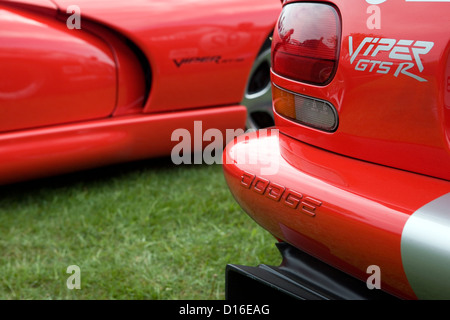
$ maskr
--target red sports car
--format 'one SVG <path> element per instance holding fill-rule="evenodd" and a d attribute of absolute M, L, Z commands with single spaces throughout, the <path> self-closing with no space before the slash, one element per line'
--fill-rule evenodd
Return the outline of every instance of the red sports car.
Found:
<path fill-rule="evenodd" d="M 213 128 L 222 130 L 248 127 L 255 128 L 271 125 L 270 62 L 270 37 L 280 10 L 279 0 L 160 1 L 156 0 L 96 0 L 0 0 L 0 180 L 1 184 L 144 158 L 169 155 L 176 142 L 170 140 L 172 132 L 180 127 L 193 131 L 194 120 L 201 121 L 203 129 Z"/>
<path fill-rule="evenodd" d="M 278 239 L 284 262 L 278 267 L 262 265 L 257 267 L 231 265 L 227 267 L 227 293 L 231 299 L 243 294 L 243 285 L 257 287 L 256 293 L 285 295 L 291 297 L 313 299 L 350 299 L 383 298 L 420 299 L 450 299 L 450 18 L 450 1 L 376 0 L 357 1 L 331 0 L 326 2 L 285 0 L 273 36 L 271 73 L 276 130 L 262 131 L 238 138 L 227 146 L 224 156 L 224 174 L 233 195 L 249 216 Z"/>

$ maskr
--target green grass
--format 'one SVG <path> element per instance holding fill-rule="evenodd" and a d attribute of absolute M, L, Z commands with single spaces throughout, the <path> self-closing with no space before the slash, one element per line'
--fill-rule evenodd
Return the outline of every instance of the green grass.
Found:
<path fill-rule="evenodd" d="M 225 267 L 228 263 L 255 265 L 262 263 L 277 265 L 281 262 L 279 254 L 274 245 L 275 239 L 248 217 L 234 200 L 225 182 L 220 165 L 202 165 L 178 166 L 172 165 L 170 159 L 158 159 L 111 167 L 36 181 L 0 187 L 0 299 L 108 299 L 209 300 L 224 299 Z M 81 270 L 81 290 L 69 290 L 65 284 L 69 276 L 66 272 L 68 265 L 78 265 Z"/>

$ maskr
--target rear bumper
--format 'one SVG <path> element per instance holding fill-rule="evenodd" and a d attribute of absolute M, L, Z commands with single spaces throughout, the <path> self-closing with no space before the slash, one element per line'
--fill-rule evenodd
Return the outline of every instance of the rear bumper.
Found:
<path fill-rule="evenodd" d="M 417 299 L 417 289 L 411 287 L 411 275 L 405 273 L 404 262 L 413 260 L 405 258 L 404 247 L 411 247 L 411 234 L 406 241 L 403 232 L 408 220 L 423 207 L 450 192 L 450 182 L 373 164 L 342 156 L 316 148 L 280 134 L 269 135 L 258 132 L 238 138 L 227 146 L 224 155 L 224 174 L 233 196 L 250 217 L 277 238 L 337 269 L 349 274 L 365 283 L 371 275 L 369 267 L 376 266 L 381 270 L 381 289 L 400 298 Z M 448 265 L 438 256 L 433 259 L 446 270 Z M 450 222 L 448 218 L 444 223 L 444 232 L 450 230 Z M 412 277 L 427 276 L 424 271 L 422 276 L 420 272 Z M 445 283 L 446 287 L 450 288 L 450 283 Z M 433 287 L 426 289 L 433 291 Z"/>

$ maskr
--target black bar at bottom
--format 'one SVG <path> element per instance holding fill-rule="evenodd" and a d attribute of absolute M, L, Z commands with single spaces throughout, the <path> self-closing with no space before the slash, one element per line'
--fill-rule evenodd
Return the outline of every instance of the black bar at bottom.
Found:
<path fill-rule="evenodd" d="M 231 264 L 227 265 L 225 278 L 226 284 L 226 300 L 355 300 L 393 300 L 398 299 L 381 290 L 374 289 L 370 290 L 365 283 L 301 251 L 286 243 L 276 243 L 283 259 L 281 265 L 277 267 L 263 264 L 255 267 L 236 265 Z"/>

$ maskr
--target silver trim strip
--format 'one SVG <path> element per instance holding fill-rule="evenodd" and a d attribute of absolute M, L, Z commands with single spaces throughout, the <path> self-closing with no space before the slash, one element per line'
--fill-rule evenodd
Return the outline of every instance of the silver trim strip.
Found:
<path fill-rule="evenodd" d="M 404 270 L 412 288 L 419 299 L 450 299 L 450 193 L 447 193 L 422 207 L 412 214 L 406 223 L 402 233 L 401 244 L 401 253 Z"/>

